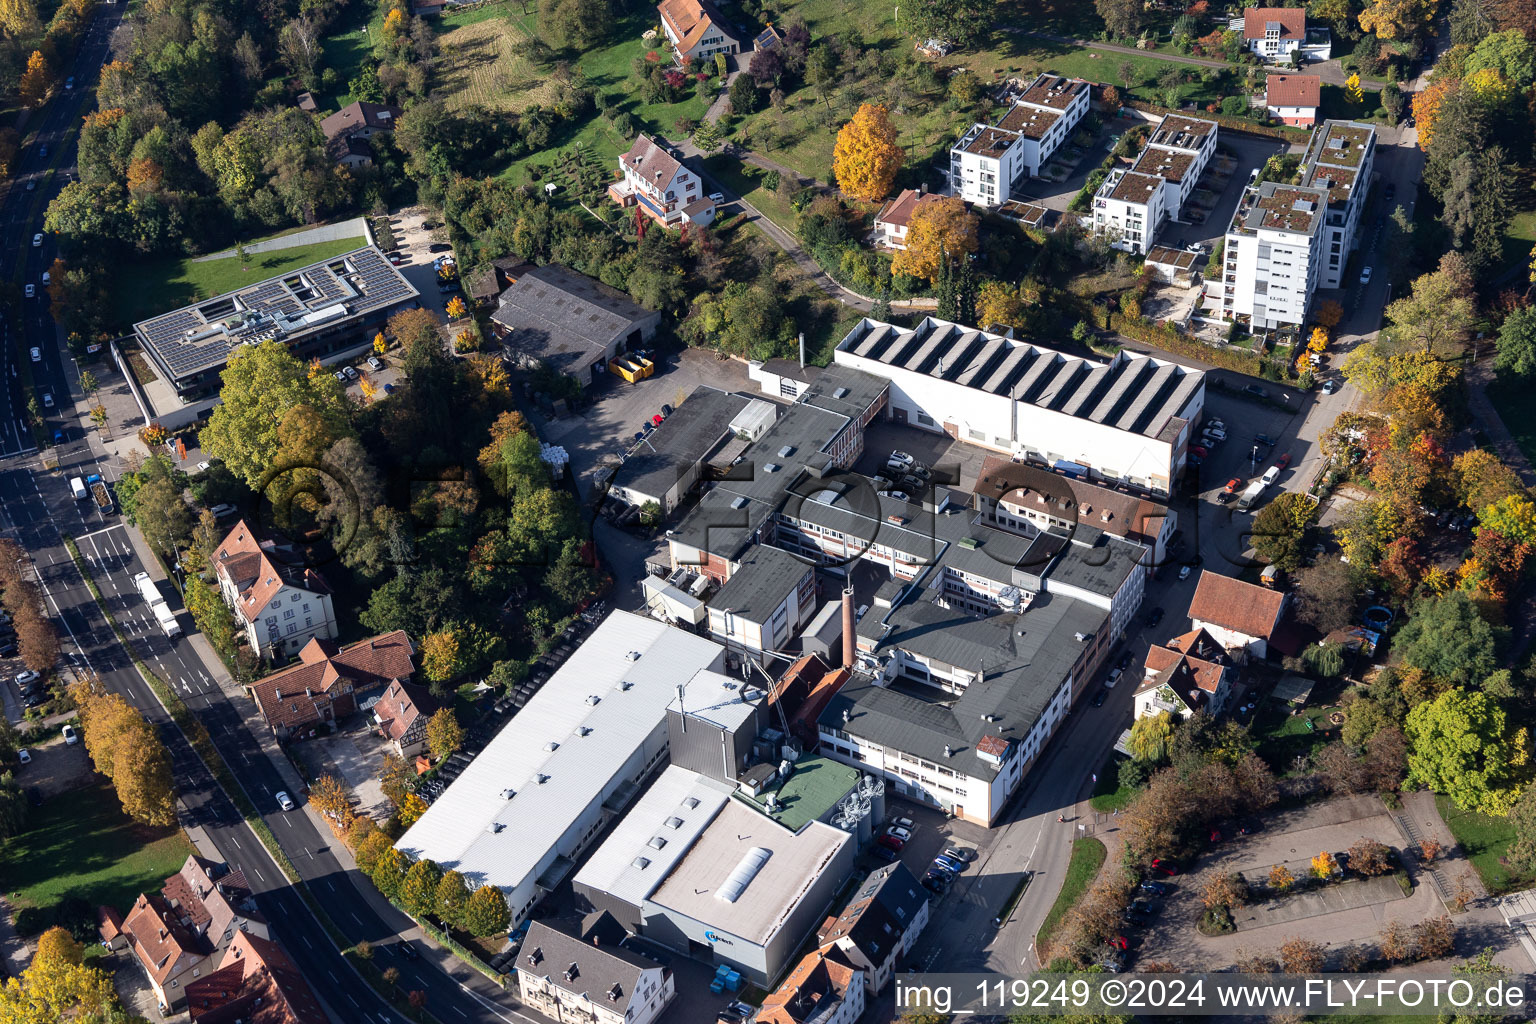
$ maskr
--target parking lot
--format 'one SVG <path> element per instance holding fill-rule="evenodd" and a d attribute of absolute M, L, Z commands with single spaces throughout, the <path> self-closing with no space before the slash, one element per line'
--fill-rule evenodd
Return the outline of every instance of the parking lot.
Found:
<path fill-rule="evenodd" d="M 1202 935 L 1195 927 L 1204 911 L 1199 894 L 1208 879 L 1218 873 L 1241 873 L 1252 882 L 1263 881 L 1274 864 L 1287 864 L 1293 868 L 1324 850 L 1338 855 L 1363 838 L 1372 838 L 1398 850 L 1405 844 L 1378 797 L 1367 795 L 1337 798 L 1265 815 L 1252 835 L 1224 838 L 1176 877 L 1158 877 L 1170 890 L 1166 897 L 1154 899 L 1153 919 L 1143 927 L 1127 927 L 1134 948 L 1140 947 L 1140 959 L 1165 959 L 1184 964 L 1210 963 L 1212 969 L 1237 961 L 1241 951 L 1271 952 L 1293 935 L 1302 935 L 1338 951 L 1341 947 L 1373 938 L 1388 920 L 1411 925 L 1445 911 L 1425 877 L 1406 898 L 1397 883 L 1348 882 L 1309 893 L 1270 899 L 1257 893 L 1247 906 L 1235 908 L 1236 932 L 1213 936 Z"/>
<path fill-rule="evenodd" d="M 609 373 L 592 383 L 588 393 L 591 404 L 575 414 L 550 418 L 536 412 L 533 416 L 541 437 L 551 444 L 563 446 L 570 456 L 572 469 L 584 499 L 616 461 L 645 422 L 658 413 L 664 403 L 677 407 L 699 386 L 708 386 L 729 392 L 740 392 L 756 398 L 767 398 L 748 377 L 744 362 L 717 359 L 714 352 L 697 348 L 657 356 L 657 373 L 632 385 Z"/>

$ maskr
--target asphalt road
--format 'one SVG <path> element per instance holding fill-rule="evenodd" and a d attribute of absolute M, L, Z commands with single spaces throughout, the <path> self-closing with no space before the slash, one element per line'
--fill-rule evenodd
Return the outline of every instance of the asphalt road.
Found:
<path fill-rule="evenodd" d="M 0 210 L 7 237 L 18 242 L 0 251 L 0 277 L 16 282 L 25 335 L 12 339 L 10 321 L 0 322 L 0 376 L 5 382 L 0 428 L 0 525 L 31 554 L 72 664 L 95 673 L 111 691 L 121 693 L 157 725 L 168 747 L 189 824 L 202 826 L 229 865 L 243 871 L 257 893 L 257 902 L 313 986 L 341 1021 L 402 1020 L 350 967 L 143 681 L 89 593 L 62 541 L 63 532 L 75 537 L 110 610 L 153 670 L 173 686 L 197 715 L 305 882 L 350 942 L 367 939 L 380 950 L 377 964 L 399 968 L 401 989 L 425 991 L 428 1009 L 441 1020 L 528 1021 L 508 995 L 477 974 L 467 986 L 445 973 L 436 961 L 451 955 L 432 949 L 417 961 L 405 962 L 391 947 L 414 924 L 397 912 L 386 921 L 358 888 L 371 883 L 342 867 L 330 850 L 331 839 L 302 811 L 281 813 L 272 795 L 287 786 L 215 680 L 217 666 L 205 666 L 190 645 L 163 637 L 131 581 L 142 569 L 118 515 L 103 516 L 90 502 L 74 502 L 67 478 L 97 472 L 110 482 L 118 473 L 75 418 L 71 386 L 79 377 L 51 317 L 40 277 L 57 255 L 49 235 L 34 247 L 48 202 L 64 184 L 62 171 L 73 173 L 79 120 L 94 103 L 94 84 L 125 6 L 101 6 L 72 68 L 75 90 L 60 93 L 28 129 L 33 132 Z M 27 399 L 16 364 L 36 347 L 39 359 L 30 361 L 36 395 L 51 394 L 54 407 L 45 410 L 47 432 L 64 431 L 58 472 L 44 471 L 30 455 L 34 443 L 25 422 Z M 171 588 L 163 588 L 187 631 L 193 624 Z M 22 285 L 34 284 L 37 298 L 21 298 Z"/>

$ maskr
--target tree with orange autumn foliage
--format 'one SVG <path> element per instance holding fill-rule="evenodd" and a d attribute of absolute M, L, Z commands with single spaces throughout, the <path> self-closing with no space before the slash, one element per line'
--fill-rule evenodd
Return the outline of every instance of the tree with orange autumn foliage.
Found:
<path fill-rule="evenodd" d="M 864 103 L 850 121 L 839 131 L 834 151 L 833 168 L 837 182 L 842 191 L 855 198 L 873 202 L 886 198 L 905 155 L 897 143 L 897 132 L 890 122 L 887 110 L 883 105 Z"/>
<path fill-rule="evenodd" d="M 977 249 L 979 220 L 958 197 L 945 197 L 918 205 L 910 219 L 905 249 L 896 254 L 892 263 L 892 272 L 933 281 L 939 273 L 942 251 L 952 262 L 963 259 Z"/>
<path fill-rule="evenodd" d="M 163 180 L 163 168 L 155 161 L 147 157 L 131 160 L 128 168 L 127 185 L 130 194 L 142 191 L 159 191 Z"/>
<path fill-rule="evenodd" d="M 1415 94 L 1412 103 L 1413 114 L 1418 135 L 1418 144 L 1420 149 L 1427 152 L 1432 141 L 1439 112 L 1446 97 L 1460 85 L 1455 79 L 1437 79 Z"/>
<path fill-rule="evenodd" d="M 18 88 L 23 106 L 34 107 L 41 103 L 55 83 L 55 76 L 42 52 L 35 49 L 28 59 L 26 69 L 20 80 Z"/>

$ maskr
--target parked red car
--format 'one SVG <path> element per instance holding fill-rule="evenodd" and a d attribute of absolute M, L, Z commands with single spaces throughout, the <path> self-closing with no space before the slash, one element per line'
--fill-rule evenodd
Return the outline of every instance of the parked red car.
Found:
<path fill-rule="evenodd" d="M 1179 874 L 1179 868 L 1176 863 L 1160 858 L 1154 858 L 1151 863 L 1152 870 L 1167 876 L 1174 876 Z"/>
<path fill-rule="evenodd" d="M 1229 480 L 1224 489 L 1224 493 L 1229 494 L 1235 494 L 1243 484 L 1242 478 L 1238 477 L 1234 477 Z"/>
<path fill-rule="evenodd" d="M 1207 457 L 1209 453 L 1208 449 L 1200 445 L 1191 445 L 1188 450 L 1190 454 L 1203 458 Z"/>
<path fill-rule="evenodd" d="M 890 834 L 882 834 L 877 840 L 878 844 L 886 847 L 894 851 L 900 851 L 904 845 L 904 841 Z"/>
<path fill-rule="evenodd" d="M 1278 469 L 1283 470 L 1291 463 L 1291 454 L 1288 452 L 1281 455 L 1276 461 L 1275 466 Z"/>

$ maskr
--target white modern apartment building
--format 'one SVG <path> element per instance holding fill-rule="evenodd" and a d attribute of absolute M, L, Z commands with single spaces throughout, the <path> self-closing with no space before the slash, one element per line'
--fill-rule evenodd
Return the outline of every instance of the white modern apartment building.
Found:
<path fill-rule="evenodd" d="M 1148 252 L 1164 222 L 1180 219 L 1184 205 L 1215 151 L 1219 130 L 1215 122 L 1170 113 L 1154 130 L 1132 170 L 1112 172 L 1096 193 L 1089 228 L 1098 233 L 1110 232 L 1116 236 L 1115 247 L 1134 253 Z"/>
<path fill-rule="evenodd" d="M 1300 169 L 1301 186 L 1264 182 L 1245 191 L 1226 235 L 1219 311 L 1227 319 L 1248 317 L 1255 328 L 1303 325 L 1316 288 L 1340 288 L 1350 252 L 1354 249 L 1374 158 L 1375 132 L 1370 125 L 1329 120 L 1315 129 Z"/>
<path fill-rule="evenodd" d="M 1285 185 L 1268 181 L 1245 191 L 1226 234 L 1224 246 L 1224 271 L 1219 308 L 1224 319 L 1247 319 L 1252 327 L 1269 329 L 1303 325 L 1318 280 L 1322 253 L 1323 224 L 1328 200 L 1327 189 Z"/>
<path fill-rule="evenodd" d="M 1301 165 L 1302 183 L 1328 191 L 1328 205 L 1323 224 L 1321 256 L 1317 286 L 1323 288 L 1341 288 L 1348 258 L 1357 241 L 1358 229 L 1368 192 L 1375 154 L 1376 136 L 1374 127 L 1362 123 L 1326 120 L 1314 131 Z"/>
<path fill-rule="evenodd" d="M 969 202 L 992 207 L 1009 201 L 1014 182 L 1037 174 L 1088 113 L 1091 88 L 1087 82 L 1043 73 L 1013 99 L 1013 105 L 996 125 L 974 124 L 951 150 L 951 193 Z"/>

